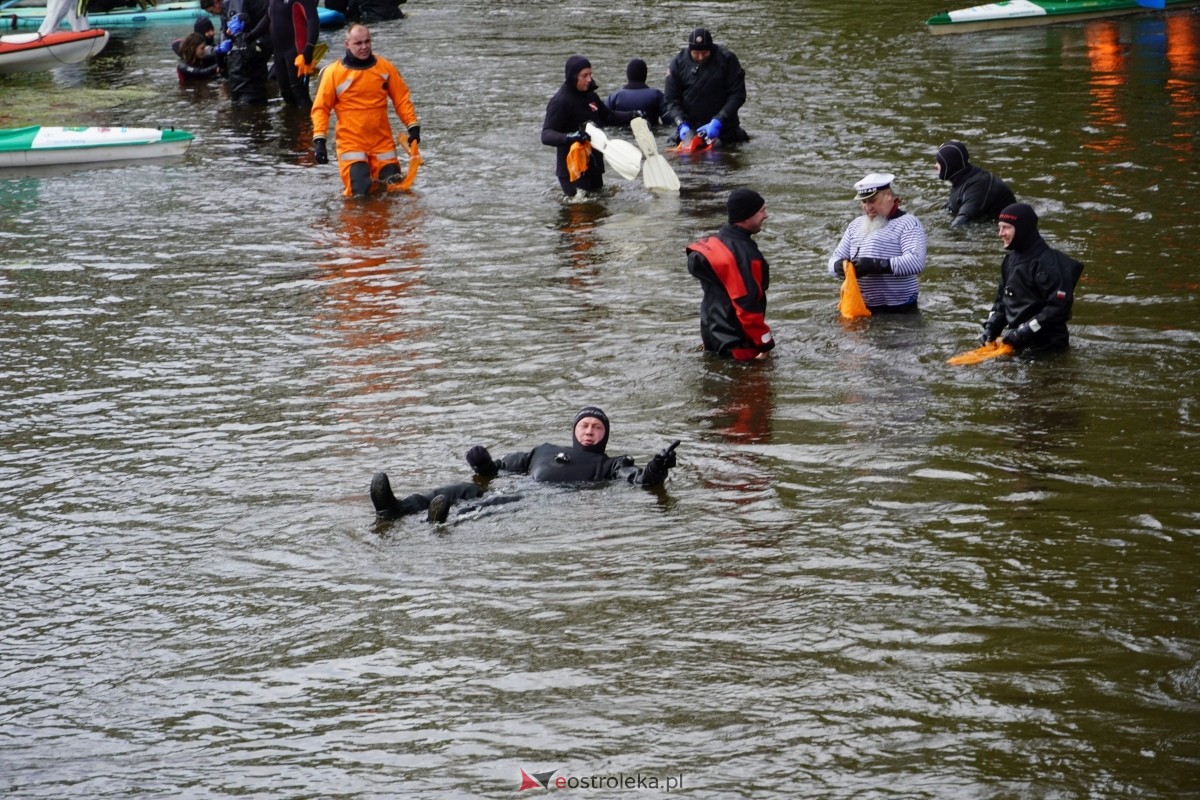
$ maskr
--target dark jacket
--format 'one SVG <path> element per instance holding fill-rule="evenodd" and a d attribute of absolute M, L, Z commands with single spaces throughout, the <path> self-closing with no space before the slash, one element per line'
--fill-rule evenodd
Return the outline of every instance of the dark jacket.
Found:
<path fill-rule="evenodd" d="M 556 176 L 563 180 L 569 177 L 566 161 L 572 142 L 567 138 L 567 134 L 580 131 L 586 122 L 591 122 L 599 128 L 607 124 L 627 122 L 634 116 L 629 112 L 615 113 L 596 94 L 594 82 L 587 91 L 576 90 L 574 78 L 565 81 L 548 102 L 541 137 L 542 144 L 556 147 Z M 597 177 L 604 173 L 603 155 L 594 148 L 586 175 Z"/>
<path fill-rule="evenodd" d="M 1019 349 L 1066 347 L 1070 342 L 1066 323 L 1071 317 L 1074 290 L 1084 269 L 1083 265 L 1049 246 L 1040 236 L 1021 251 L 1007 253 L 1001 266 L 1001 277 L 991 311 L 983 326 L 989 339 L 994 338 L 1006 327 L 1014 331 L 1022 326 Z"/>
<path fill-rule="evenodd" d="M 644 468 L 636 467 L 632 458 L 626 455 L 614 457 L 573 447 L 566 447 L 545 443 L 535 447 L 532 451 L 510 454 L 494 461 L 494 465 L 497 470 L 526 474 L 538 481 L 556 483 L 575 483 L 620 480 L 639 485 L 653 485 L 646 478 Z"/>
<path fill-rule="evenodd" d="M 605 103 L 614 111 L 634 112 L 639 111 L 643 112 L 645 118 L 650 125 L 658 125 L 665 121 L 669 124 L 671 120 L 663 120 L 663 110 L 665 102 L 664 94 L 661 90 L 647 86 L 645 82 L 629 82 L 621 89 L 609 95 Z"/>
<path fill-rule="evenodd" d="M 722 46 L 713 44 L 711 56 L 702 63 L 693 61 L 687 48 L 682 49 L 670 63 L 664 91 L 665 99 L 665 114 L 678 124 L 685 123 L 694 128 L 707 124 L 715 117 L 722 122 L 721 139 L 729 142 L 746 141 L 749 137 L 740 126 L 739 111 L 746 101 L 745 74 L 736 55 Z"/>
<path fill-rule="evenodd" d="M 1009 187 L 1001 180 L 982 168 L 968 164 L 964 169 L 951 177 L 952 188 L 945 208 L 953 218 L 951 227 L 959 227 L 975 220 L 995 221 L 1002 210 L 1007 206 L 1016 202 L 1015 196 Z"/>
<path fill-rule="evenodd" d="M 700 307 L 701 337 L 706 350 L 738 360 L 750 360 L 774 347 L 774 341 L 765 319 L 769 281 L 769 265 L 749 233 L 733 224 L 725 224 L 715 236 L 689 245 L 686 249 L 688 271 L 701 282 L 704 293 Z"/>

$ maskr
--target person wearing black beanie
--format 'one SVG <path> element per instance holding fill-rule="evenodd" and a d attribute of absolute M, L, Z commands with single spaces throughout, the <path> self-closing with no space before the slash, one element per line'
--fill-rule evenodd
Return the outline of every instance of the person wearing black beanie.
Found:
<path fill-rule="evenodd" d="M 940 146 L 935 155 L 939 179 L 951 182 L 951 192 L 944 207 L 951 217 L 951 228 L 961 227 L 973 221 L 995 221 L 1000 210 L 1017 200 L 1007 184 L 989 172 L 970 163 L 966 144 L 951 139 Z"/>
<path fill-rule="evenodd" d="M 1001 265 L 1001 275 L 991 310 L 983 325 L 980 344 L 989 344 L 1003 334 L 1002 341 L 1015 348 L 1016 352 L 1058 350 L 1069 347 L 1067 321 L 1071 318 L 1075 289 L 1085 266 L 1047 245 L 1038 230 L 1038 216 L 1031 206 L 1021 203 L 1007 205 L 999 214 L 998 234 L 1008 252 Z"/>
<path fill-rule="evenodd" d="M 627 83 L 620 89 L 610 94 L 605 101 L 613 111 L 638 112 L 645 118 L 650 125 L 659 125 L 663 120 L 664 94 L 660 89 L 649 87 L 646 82 L 648 71 L 646 62 L 639 58 L 633 58 L 626 67 Z"/>
<path fill-rule="evenodd" d="M 769 265 L 752 237 L 761 231 L 763 223 L 768 217 L 764 198 L 752 189 L 740 188 L 730 193 L 726 205 L 728 222 L 713 235 L 688 245 L 685 249 L 688 270 L 701 284 L 704 293 L 699 309 L 701 337 L 704 350 L 719 356 L 740 361 L 762 359 L 775 345 L 772 333 L 765 320 L 769 282 Z"/>
<path fill-rule="evenodd" d="M 724 143 L 746 142 L 750 137 L 741 125 L 739 113 L 747 98 L 745 72 L 737 55 L 726 47 L 714 43 L 712 34 L 707 28 L 699 27 L 691 31 L 684 46 L 669 63 L 664 88 L 665 102 L 664 113 L 678 128 L 670 141 L 688 143 L 694 134 L 710 141 L 719 139 Z"/>
<path fill-rule="evenodd" d="M 605 454 L 610 432 L 609 418 L 599 406 L 589 405 L 578 410 L 572 422 L 572 444 L 569 448 L 545 442 L 529 451 L 513 453 L 494 460 L 485 446 L 475 445 L 466 452 L 466 459 L 477 477 L 485 482 L 498 475 L 501 471 L 527 475 L 540 482 L 567 484 L 615 480 L 650 488 L 661 486 L 676 463 L 675 448 L 680 444 L 678 440 L 649 459 L 645 467 L 638 468 L 630 455 L 611 457 Z M 429 492 L 412 494 L 400 499 L 395 498 L 387 475 L 381 471 L 372 477 L 370 495 L 379 519 L 395 519 L 406 515 L 425 512 L 429 522 L 444 522 L 454 504 L 473 501 L 472 508 L 507 503 L 520 498 L 512 495 L 491 495 L 484 497 L 485 489 L 477 483 L 463 482 L 445 485 Z"/>
<path fill-rule="evenodd" d="M 584 127 L 589 122 L 598 127 L 629 122 L 636 115 L 632 112 L 611 110 L 599 97 L 590 60 L 580 55 L 572 55 L 566 61 L 564 67 L 564 82 L 548 102 L 541 135 L 542 144 L 556 148 L 556 175 L 566 197 L 575 197 L 579 191 L 598 192 L 603 186 L 604 164 L 602 154 L 597 150 L 591 150 Z M 573 144 L 588 145 L 587 168 L 580 174 L 572 179 L 567 157 Z"/>

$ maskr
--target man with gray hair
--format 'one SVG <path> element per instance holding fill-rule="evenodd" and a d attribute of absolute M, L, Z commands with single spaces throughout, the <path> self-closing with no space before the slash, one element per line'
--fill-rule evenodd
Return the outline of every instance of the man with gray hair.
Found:
<path fill-rule="evenodd" d="M 865 304 L 872 313 L 912 313 L 918 311 L 918 275 L 924 268 L 926 256 L 926 233 L 919 219 L 900 208 L 901 200 L 894 186 L 895 175 L 888 173 L 870 173 L 854 185 L 857 199 L 864 213 L 849 224 L 828 262 L 829 273 L 840 278 L 844 277 L 843 262 L 851 261 Z"/>

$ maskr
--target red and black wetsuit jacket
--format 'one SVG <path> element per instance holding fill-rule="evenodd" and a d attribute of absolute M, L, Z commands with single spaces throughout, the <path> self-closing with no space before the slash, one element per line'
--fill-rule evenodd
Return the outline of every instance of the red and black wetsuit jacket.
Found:
<path fill-rule="evenodd" d="M 686 247 L 688 271 L 701 282 L 704 293 L 700 308 L 701 336 L 706 350 L 738 360 L 750 360 L 774 347 L 774 340 L 765 319 L 769 278 L 769 266 L 749 233 L 731 224 L 726 224 L 715 235 L 691 244 Z"/>

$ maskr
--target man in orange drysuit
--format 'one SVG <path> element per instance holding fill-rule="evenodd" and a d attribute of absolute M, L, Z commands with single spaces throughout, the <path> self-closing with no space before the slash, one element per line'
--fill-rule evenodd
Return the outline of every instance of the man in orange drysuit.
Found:
<path fill-rule="evenodd" d="M 409 142 L 420 142 L 420 128 L 407 86 L 394 65 L 385 58 L 372 54 L 370 33 L 364 25 L 356 24 L 347 29 L 345 57 L 323 68 L 311 112 L 314 135 L 314 154 L 317 164 L 329 163 L 325 138 L 331 113 L 337 114 L 336 133 L 337 158 L 346 196 L 367 194 L 381 185 L 389 190 L 397 189 L 403 177 L 388 113 L 389 98 L 401 121 L 406 125 Z"/>

